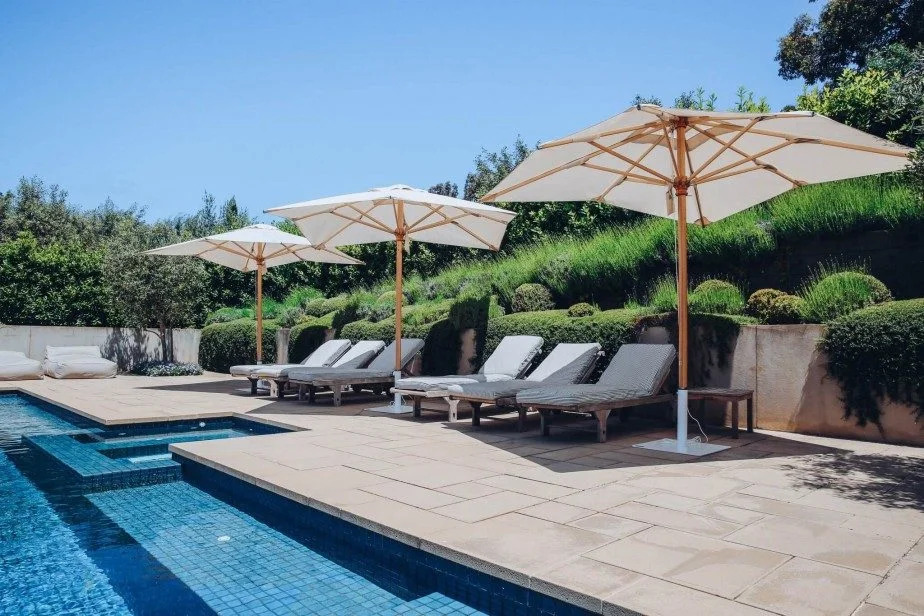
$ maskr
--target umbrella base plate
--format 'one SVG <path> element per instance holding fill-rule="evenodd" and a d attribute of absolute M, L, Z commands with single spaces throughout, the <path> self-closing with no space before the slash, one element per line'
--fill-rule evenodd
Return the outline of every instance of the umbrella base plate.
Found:
<path fill-rule="evenodd" d="M 697 457 L 703 456 L 718 452 L 730 448 L 727 446 L 707 443 L 694 439 L 687 440 L 686 447 L 681 450 L 680 443 L 677 439 L 666 438 L 658 440 L 640 443 L 633 445 L 634 447 L 658 451 L 682 454 Z"/>

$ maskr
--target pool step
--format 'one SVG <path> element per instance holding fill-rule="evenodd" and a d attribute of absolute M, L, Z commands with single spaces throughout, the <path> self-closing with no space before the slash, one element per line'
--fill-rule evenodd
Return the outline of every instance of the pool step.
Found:
<path fill-rule="evenodd" d="M 58 434 L 53 435 L 23 436 L 23 442 L 27 447 L 59 465 L 73 476 L 79 488 L 90 491 L 103 490 L 175 481 L 181 479 L 181 466 L 172 460 L 156 459 L 134 463 L 126 459 L 113 459 L 77 440 L 72 435 Z"/>

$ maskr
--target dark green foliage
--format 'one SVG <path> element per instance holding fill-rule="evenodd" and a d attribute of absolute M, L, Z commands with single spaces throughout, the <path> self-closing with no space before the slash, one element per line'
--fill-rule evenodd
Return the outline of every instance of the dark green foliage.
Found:
<path fill-rule="evenodd" d="M 663 313 L 673 311 L 677 309 L 677 287 L 675 278 L 672 276 L 664 276 L 656 281 L 649 292 L 648 297 L 648 305 L 657 312 Z"/>
<path fill-rule="evenodd" d="M 785 294 L 771 301 L 766 319 L 766 324 L 796 324 L 804 322 L 805 303 L 803 299 L 795 295 Z"/>
<path fill-rule="evenodd" d="M 822 269 L 813 281 L 808 284 L 802 294 L 804 300 L 803 315 L 807 322 L 823 323 L 847 314 L 855 310 L 892 299 L 890 292 L 882 282 L 868 274 L 856 271 L 846 271 L 830 273 Z"/>
<path fill-rule="evenodd" d="M 546 287 L 537 283 L 528 283 L 518 286 L 514 293 L 512 301 L 512 308 L 513 312 L 530 312 L 548 310 L 556 307 L 550 290 Z"/>
<path fill-rule="evenodd" d="M 134 365 L 131 370 L 132 374 L 155 377 L 176 376 L 192 376 L 201 375 L 203 371 L 202 367 L 194 363 L 181 363 L 157 361 L 155 362 L 145 362 Z"/>
<path fill-rule="evenodd" d="M 918 421 L 924 416 L 924 299 L 891 302 L 855 311 L 830 323 L 820 347 L 828 354 L 828 371 L 841 385 L 846 418 L 856 418 L 858 425 L 863 426 L 870 422 L 881 426 L 881 404 L 885 398 L 911 406 Z"/>
<path fill-rule="evenodd" d="M 558 343 L 565 342 L 583 343 L 596 342 L 602 345 L 607 361 L 611 358 L 622 344 L 635 340 L 635 329 L 637 321 L 637 312 L 630 310 L 616 310 L 602 311 L 588 317 L 577 319 L 569 317 L 566 310 L 552 310 L 539 312 L 516 313 L 491 319 L 488 323 L 484 353 L 488 354 L 495 349 L 503 337 L 509 335 L 538 335 L 544 338 L 543 357 Z"/>
<path fill-rule="evenodd" d="M 252 320 L 243 319 L 226 323 L 219 323 L 203 328 L 199 350 L 199 360 L 205 370 L 226 373 L 234 365 L 254 363 L 256 358 L 256 323 Z M 279 326 L 273 321 L 265 321 L 262 341 L 263 359 L 268 362 L 276 361 L 276 332 Z"/>
<path fill-rule="evenodd" d="M 691 312 L 727 314 L 741 314 L 746 306 L 743 294 L 734 284 L 721 280 L 710 279 L 704 281 L 698 285 L 689 296 L 689 307 Z"/>
<path fill-rule="evenodd" d="M 209 314 L 205 321 L 205 325 L 228 322 L 240 319 L 250 319 L 254 318 L 253 310 L 246 308 L 235 308 L 223 307 Z"/>
<path fill-rule="evenodd" d="M 568 317 L 577 318 L 590 316 L 598 312 L 598 308 L 588 303 L 583 302 L 575 304 L 568 308 Z"/>
<path fill-rule="evenodd" d="M 292 327 L 290 331 L 288 354 L 291 363 L 297 363 L 302 361 L 323 343 L 328 338 L 328 333 L 332 326 L 333 315 L 323 318 L 311 318 Z"/>
<path fill-rule="evenodd" d="M 763 323 L 767 323 L 771 308 L 772 303 L 778 298 L 787 295 L 785 292 L 777 289 L 759 289 L 751 294 L 746 303 L 746 314 L 755 318 Z"/>
<path fill-rule="evenodd" d="M 57 242 L 41 243 L 29 233 L 22 233 L 13 240 L 0 243 L 0 322 L 15 325 L 73 325 L 96 326 L 113 324 L 117 319 L 107 300 L 105 292 L 107 285 L 104 274 L 104 253 L 100 250 L 84 251 L 78 244 Z"/>
<path fill-rule="evenodd" d="M 290 328 L 306 318 L 305 312 L 300 307 L 286 306 L 280 309 L 276 317 L 276 320 L 279 326 L 283 328 Z"/>

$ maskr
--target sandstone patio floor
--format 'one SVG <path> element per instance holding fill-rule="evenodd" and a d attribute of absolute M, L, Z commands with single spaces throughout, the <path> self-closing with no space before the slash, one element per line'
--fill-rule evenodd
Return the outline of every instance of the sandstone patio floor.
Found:
<path fill-rule="evenodd" d="M 769 432 L 746 434 L 736 441 L 712 428 L 710 439 L 732 448 L 705 458 L 693 459 L 631 447 L 637 442 L 668 435 L 670 431 L 639 420 L 611 426 L 609 442 L 598 445 L 590 433 L 554 430 L 550 438 L 538 437 L 536 420 L 521 434 L 509 417 L 483 421 L 481 429 L 473 429 L 465 418 L 450 425 L 442 414 L 427 414 L 421 419 L 364 414 L 371 397 L 334 409 L 320 396 L 318 404 L 247 397 L 244 382 L 211 375 L 161 379 L 122 376 L 104 381 L 44 381 L 7 384 L 108 424 L 239 414 L 301 429 L 292 433 L 174 445 L 175 452 L 402 541 L 605 614 L 762 615 L 842 615 L 876 616 L 924 614 L 924 449 Z"/>

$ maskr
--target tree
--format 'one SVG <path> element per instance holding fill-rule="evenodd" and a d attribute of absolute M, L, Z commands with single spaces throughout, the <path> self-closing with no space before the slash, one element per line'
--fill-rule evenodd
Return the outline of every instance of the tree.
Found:
<path fill-rule="evenodd" d="M 806 88 L 797 99 L 797 105 L 799 109 L 814 111 L 864 131 L 883 136 L 889 131 L 888 122 L 883 113 L 883 109 L 893 77 L 875 69 L 868 69 L 861 72 L 847 67 L 835 81 L 821 88 L 817 87 Z"/>
<path fill-rule="evenodd" d="M 894 43 L 901 43 L 910 49 L 924 41 L 924 0 L 828 0 L 815 21 L 806 13 L 797 17 L 788 33 L 780 39 L 776 59 L 779 64 L 779 75 L 786 79 L 803 78 L 808 84 L 835 79 L 847 68 L 864 69 L 872 52 Z"/>
<path fill-rule="evenodd" d="M 745 86 L 740 86 L 736 93 L 737 99 L 736 103 L 732 109 L 732 111 L 743 113 L 769 113 L 771 109 L 766 97 L 755 100 L 753 91 L 748 90 Z"/>
<path fill-rule="evenodd" d="M 110 283 L 109 300 L 121 321 L 127 325 L 154 330 L 160 339 L 163 361 L 174 361 L 172 335 L 174 327 L 193 325 L 202 315 L 205 278 L 203 263 L 197 258 L 149 256 L 138 254 L 144 250 L 176 242 L 181 239 L 170 225 L 161 223 L 149 227 L 145 225 L 124 225 L 109 243 L 105 261 L 105 272 Z"/>
<path fill-rule="evenodd" d="M 717 96 L 714 92 L 707 95 L 703 87 L 700 87 L 695 90 L 691 90 L 687 92 L 683 92 L 675 99 L 674 108 L 692 109 L 708 111 L 715 111 L 716 107 Z"/>

